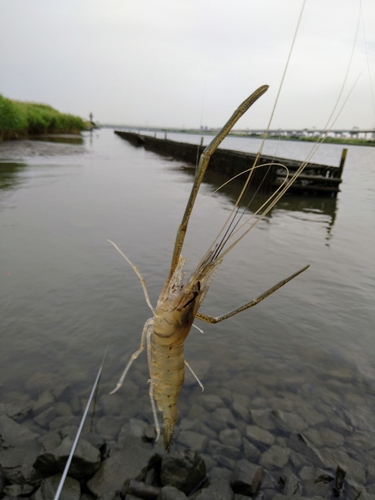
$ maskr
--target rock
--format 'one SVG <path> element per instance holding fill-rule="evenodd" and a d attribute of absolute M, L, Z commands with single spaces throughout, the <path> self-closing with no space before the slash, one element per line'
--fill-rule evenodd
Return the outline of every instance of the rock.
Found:
<path fill-rule="evenodd" d="M 268 431 L 259 427 L 252 425 L 248 425 L 246 428 L 246 434 L 248 438 L 249 438 L 253 441 L 257 441 L 263 443 L 267 445 L 271 445 L 275 442 L 275 437 Z"/>
<path fill-rule="evenodd" d="M 206 487 L 203 488 L 189 496 L 189 499 L 196 500 L 233 500 L 233 492 L 230 486 L 230 478 L 231 474 L 230 470 L 220 467 L 216 467 L 211 470 L 210 484 Z"/>
<path fill-rule="evenodd" d="M 208 446 L 208 452 L 212 455 L 221 455 L 233 460 L 237 460 L 241 458 L 241 451 L 237 448 L 233 446 L 231 446 L 225 445 L 215 440 L 210 440 Z"/>
<path fill-rule="evenodd" d="M 219 434 L 219 438 L 221 442 L 225 445 L 233 446 L 237 448 L 240 448 L 242 443 L 242 438 L 240 433 L 238 429 L 223 429 Z"/>
<path fill-rule="evenodd" d="M 3 491 L 4 487 L 6 483 L 6 475 L 2 467 L 0 465 L 0 495 Z"/>
<path fill-rule="evenodd" d="M 104 416 L 97 420 L 96 424 L 97 432 L 102 435 L 104 439 L 109 440 L 117 440 L 121 429 L 124 423 L 123 417 L 117 416 Z"/>
<path fill-rule="evenodd" d="M 4 487 L 3 492 L 7 495 L 11 497 L 26 496 L 33 492 L 35 488 L 34 486 L 27 484 L 11 484 Z"/>
<path fill-rule="evenodd" d="M 18 484 L 29 483 L 34 485 L 40 483 L 40 478 L 36 473 L 32 466 L 36 458 L 40 452 L 41 447 L 37 439 L 31 439 L 33 440 L 28 440 L 21 443 L 17 446 L 6 449 L 3 448 L 0 452 L 0 464 L 9 482 Z"/>
<path fill-rule="evenodd" d="M 170 485 L 167 485 L 162 488 L 161 488 L 160 492 L 156 498 L 156 500 L 188 500 L 188 497 L 183 492 L 179 490 L 175 487 Z"/>
<path fill-rule="evenodd" d="M 51 391 L 47 390 L 41 394 L 39 398 L 33 405 L 33 410 L 35 414 L 39 414 L 40 413 L 49 407 L 52 406 L 55 401 L 55 399 Z"/>
<path fill-rule="evenodd" d="M 175 452 L 163 456 L 162 460 L 160 476 L 161 483 L 163 486 L 168 485 L 174 486 L 185 493 L 188 494 L 196 488 L 199 484 L 203 482 L 206 477 L 206 467 L 204 462 L 198 453 L 192 450 L 186 450 L 182 452 Z"/>
<path fill-rule="evenodd" d="M 260 486 L 261 480 L 263 473 L 263 468 L 244 459 L 238 461 L 230 479 L 230 484 L 232 489 L 234 493 L 250 496 L 255 494 Z"/>
<path fill-rule="evenodd" d="M 280 477 L 280 483 L 282 486 L 283 490 L 283 494 L 288 496 L 297 495 L 301 495 L 302 493 L 302 487 L 300 481 L 294 475 L 290 473 L 291 474 L 282 474 Z"/>
<path fill-rule="evenodd" d="M 208 437 L 193 431 L 188 430 L 184 431 L 179 432 L 176 440 L 187 447 L 199 451 L 203 451 L 208 441 Z"/>
<path fill-rule="evenodd" d="M 133 495 L 137 497 L 148 499 L 153 499 L 157 497 L 161 490 L 161 487 L 151 485 L 143 482 L 132 480 L 125 482 L 122 493 Z"/>
<path fill-rule="evenodd" d="M 57 414 L 55 409 L 52 405 L 39 414 L 34 420 L 38 425 L 44 428 L 49 428 L 49 423 L 56 418 Z"/>
<path fill-rule="evenodd" d="M 374 437 L 373 432 L 361 431 L 358 430 L 354 432 L 346 439 L 347 443 L 361 453 L 375 448 L 375 441 Z M 326 445 L 331 446 L 330 443 Z"/>
<path fill-rule="evenodd" d="M 250 412 L 250 416 L 254 424 L 263 429 L 270 430 L 272 430 L 276 428 L 276 424 L 274 418 L 273 419 L 271 410 L 267 409 L 252 409 Z"/>
<path fill-rule="evenodd" d="M 142 420 L 138 419 L 131 418 L 122 426 L 118 436 L 118 443 L 120 444 L 130 436 L 137 438 L 142 438 L 145 434 L 146 431 L 149 426 L 147 423 Z"/>
<path fill-rule="evenodd" d="M 0 415 L 0 438 L 2 442 L 3 447 L 14 447 L 18 445 L 22 445 L 23 442 L 35 439 L 40 436 L 36 433 L 31 431 L 24 425 L 17 423 L 11 418 L 5 415 Z"/>
<path fill-rule="evenodd" d="M 144 469 L 147 469 L 150 460 L 154 457 L 156 453 L 161 453 L 161 445 L 151 448 L 147 445 L 143 446 L 141 440 L 130 436 L 122 446 L 116 446 L 111 450 L 109 458 L 103 461 L 99 469 L 92 478 L 88 482 L 88 488 L 94 495 L 99 497 L 108 491 L 120 491 L 124 483 L 127 479 L 138 479 Z"/>
<path fill-rule="evenodd" d="M 49 427 L 50 431 L 57 430 L 59 430 L 65 427 L 71 426 L 76 428 L 74 429 L 78 429 L 81 419 L 80 417 L 74 416 L 58 416 L 53 420 L 49 423 Z"/>
<path fill-rule="evenodd" d="M 48 444 L 52 446 L 49 450 L 39 455 L 33 465 L 35 469 L 43 476 L 57 474 L 63 472 L 67 460 L 73 445 L 73 441 L 69 436 L 65 437 L 57 447 L 53 449 L 52 447 L 55 442 L 55 436 L 52 436 L 51 440 Z M 78 479 L 91 476 L 98 470 L 101 462 L 101 458 L 100 451 L 88 442 L 81 438 L 78 442 L 69 470 L 69 475 Z M 45 440 L 43 445 L 47 445 L 47 440 Z"/>
<path fill-rule="evenodd" d="M 34 496 L 34 500 L 49 500 L 53 499 L 58 487 L 60 482 L 61 476 L 62 475 L 58 474 L 50 477 L 42 481 L 41 486 L 37 491 Z M 59 500 L 80 500 L 80 485 L 78 481 L 68 476 L 65 480 L 63 488 L 60 495 Z"/>
<path fill-rule="evenodd" d="M 333 489 L 334 491 L 335 496 L 339 496 L 341 491 L 343 487 L 346 474 L 346 471 L 339 466 L 338 466 L 336 470 L 334 485 Z"/>
<path fill-rule="evenodd" d="M 5 407 L 0 411 L 1 414 L 5 414 L 14 420 L 18 420 L 22 419 L 31 413 L 33 408 L 32 400 L 22 400 L 20 401 L 14 401 L 1 406 Z"/>
<path fill-rule="evenodd" d="M 219 432 L 219 431 L 228 427 L 235 428 L 236 426 L 236 422 L 234 416 L 229 408 L 218 408 L 212 412 L 210 418 L 206 421 L 207 425 L 216 431 Z"/>
<path fill-rule="evenodd" d="M 300 432 L 306 429 L 308 426 L 304 420 L 298 415 L 294 413 L 282 411 L 283 410 L 274 410 L 272 413 L 276 424 L 279 429 L 285 432 Z"/>
<path fill-rule="evenodd" d="M 54 408 L 57 416 L 71 416 L 73 415 L 72 410 L 69 404 L 65 402 L 57 402 L 59 403 L 55 403 Z"/>
<path fill-rule="evenodd" d="M 249 461 L 254 463 L 258 463 L 261 454 L 257 447 L 246 438 L 243 438 L 242 442 L 244 451 L 246 457 Z"/>
<path fill-rule="evenodd" d="M 325 497 L 329 495 L 330 498 L 332 494 L 332 487 L 334 478 L 331 473 L 320 468 L 316 467 L 305 466 L 301 470 L 299 475 L 302 481 L 303 489 L 304 493 L 309 497 L 320 496 Z"/>
<path fill-rule="evenodd" d="M 218 408 L 225 408 L 225 405 L 222 399 L 218 396 L 214 394 L 206 394 L 208 395 L 201 396 L 202 402 L 203 407 L 208 411 L 211 412 Z"/>
<path fill-rule="evenodd" d="M 285 466 L 288 462 L 291 451 L 289 448 L 283 448 L 277 445 L 272 445 L 267 451 L 263 453 L 260 460 L 260 464 L 267 468 L 271 466 L 281 468 Z"/>

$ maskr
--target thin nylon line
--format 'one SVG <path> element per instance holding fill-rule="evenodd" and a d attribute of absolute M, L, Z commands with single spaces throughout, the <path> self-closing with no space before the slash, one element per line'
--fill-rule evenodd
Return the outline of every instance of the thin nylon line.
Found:
<path fill-rule="evenodd" d="M 101 364 L 99 369 L 93 386 L 82 418 L 70 453 L 63 472 L 58 488 L 54 497 L 54 500 L 58 500 L 62 491 L 66 477 L 70 467 L 71 462 L 83 428 L 89 409 L 92 400 L 101 375 L 107 351 L 106 349 L 103 356 Z"/>

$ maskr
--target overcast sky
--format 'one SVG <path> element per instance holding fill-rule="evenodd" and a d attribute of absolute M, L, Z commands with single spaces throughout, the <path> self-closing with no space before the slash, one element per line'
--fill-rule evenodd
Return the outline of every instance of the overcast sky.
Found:
<path fill-rule="evenodd" d="M 0 0 L 0 93 L 9 98 L 47 103 L 61 111 L 80 115 L 86 119 L 92 111 L 96 120 L 102 123 L 181 127 L 218 126 L 223 124 L 238 104 L 260 85 L 269 84 L 271 89 L 238 124 L 239 128 L 257 128 L 266 126 L 286 62 L 302 5 L 301 0 L 18 0 Z M 375 126 L 375 113 L 371 87 L 375 94 L 375 0 L 362 0 L 362 16 L 360 12 L 360 0 L 307 0 L 288 71 L 273 124 L 273 128 L 323 127 L 338 97 L 349 63 L 359 18 L 359 30 L 344 96 L 359 78 L 335 126 L 349 128 L 355 126 L 366 128 Z"/>

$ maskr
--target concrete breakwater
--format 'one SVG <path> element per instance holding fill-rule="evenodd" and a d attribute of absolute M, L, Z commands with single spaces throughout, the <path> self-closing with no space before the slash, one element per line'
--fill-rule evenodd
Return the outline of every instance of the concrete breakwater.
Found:
<path fill-rule="evenodd" d="M 334 166 L 310 163 L 305 168 L 303 174 L 299 176 L 289 190 L 302 195 L 308 194 L 330 196 L 336 196 L 339 191 L 339 187 L 346 157 L 347 150 L 344 148 L 339 166 Z M 189 163 L 196 164 L 205 146 L 179 142 L 126 131 L 115 131 L 116 134 L 137 147 L 141 147 L 159 154 L 171 156 L 176 159 L 185 161 Z M 258 165 L 267 164 L 264 168 L 255 169 L 252 178 L 252 185 L 265 192 L 273 190 L 279 186 L 285 180 L 286 172 L 279 164 L 285 165 L 289 169 L 288 179 L 292 176 L 300 166 L 301 162 L 294 160 L 261 155 L 257 163 Z M 219 148 L 212 156 L 209 167 L 210 171 L 219 172 L 231 178 L 243 172 L 252 166 L 256 158 L 256 154 L 224 149 Z"/>

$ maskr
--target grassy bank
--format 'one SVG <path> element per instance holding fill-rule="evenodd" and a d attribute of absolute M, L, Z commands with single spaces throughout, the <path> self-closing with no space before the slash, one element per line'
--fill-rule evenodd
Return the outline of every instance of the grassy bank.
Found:
<path fill-rule="evenodd" d="M 64 114 L 59 112 L 50 106 L 42 104 L 15 101 L 5 98 L 0 93 L 0 141 L 21 138 L 26 138 L 30 136 L 57 133 L 78 133 L 86 128 L 85 122 L 79 117 L 68 114 Z"/>

